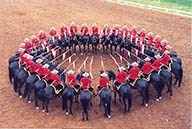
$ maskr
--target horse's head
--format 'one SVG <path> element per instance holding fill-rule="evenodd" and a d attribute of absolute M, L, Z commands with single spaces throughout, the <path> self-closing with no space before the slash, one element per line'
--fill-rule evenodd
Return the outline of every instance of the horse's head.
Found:
<path fill-rule="evenodd" d="M 112 70 L 107 70 L 107 74 L 108 74 L 109 81 L 114 81 L 116 77 L 115 72 Z"/>

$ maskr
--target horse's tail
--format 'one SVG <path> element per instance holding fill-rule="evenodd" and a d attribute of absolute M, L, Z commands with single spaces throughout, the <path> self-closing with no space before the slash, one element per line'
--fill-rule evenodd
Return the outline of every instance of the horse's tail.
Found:
<path fill-rule="evenodd" d="M 9 80 L 11 84 L 12 82 L 12 74 L 10 66 L 8 69 L 9 73 Z"/>
<path fill-rule="evenodd" d="M 128 100 L 128 113 L 130 111 L 132 103 L 132 97 L 131 90 L 127 89 L 127 94 L 128 92 L 127 96 Z"/>
<path fill-rule="evenodd" d="M 179 88 L 181 85 L 181 83 L 183 79 L 183 69 L 181 69 L 180 72 L 180 77 L 179 84 Z"/>
<path fill-rule="evenodd" d="M 67 99 L 63 97 L 62 100 L 62 108 L 64 111 L 67 107 L 67 105 L 68 99 Z"/>

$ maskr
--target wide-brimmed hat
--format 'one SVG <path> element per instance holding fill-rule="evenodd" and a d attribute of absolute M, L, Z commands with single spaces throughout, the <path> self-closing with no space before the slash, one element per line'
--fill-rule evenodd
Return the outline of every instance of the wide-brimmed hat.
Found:
<path fill-rule="evenodd" d="M 156 35 L 154 38 L 154 39 L 158 39 L 159 38 L 160 40 L 161 36 L 160 35 Z"/>
<path fill-rule="evenodd" d="M 107 75 L 104 71 L 102 74 L 99 75 L 102 77 L 107 77 Z"/>
<path fill-rule="evenodd" d="M 33 56 L 28 54 L 27 57 L 29 59 L 33 59 Z"/>
<path fill-rule="evenodd" d="M 89 75 L 90 74 L 86 72 L 81 75 L 84 77 L 88 77 Z"/>
<path fill-rule="evenodd" d="M 126 70 L 122 65 L 120 68 L 119 66 L 119 71 L 122 71 Z"/>
<path fill-rule="evenodd" d="M 32 35 L 31 38 L 32 39 L 37 38 L 36 35 Z"/>
<path fill-rule="evenodd" d="M 170 51 L 166 50 L 165 49 L 164 54 L 170 54 Z"/>
<path fill-rule="evenodd" d="M 155 56 L 156 59 L 158 59 L 162 57 L 158 54 L 156 55 Z"/>
<path fill-rule="evenodd" d="M 108 27 L 108 24 L 105 24 L 104 27 Z"/>
<path fill-rule="evenodd" d="M 148 61 L 152 60 L 148 57 L 147 57 L 143 60 Z"/>
<path fill-rule="evenodd" d="M 148 36 L 152 36 L 153 34 L 154 33 L 150 32 L 149 31 Z"/>
<path fill-rule="evenodd" d="M 51 27 L 50 30 L 55 30 L 55 27 Z"/>
<path fill-rule="evenodd" d="M 48 68 L 49 66 L 49 64 L 44 64 L 43 66 L 44 68 Z"/>
<path fill-rule="evenodd" d="M 127 25 L 125 25 L 124 24 L 123 29 L 127 29 Z"/>
<path fill-rule="evenodd" d="M 161 41 L 161 44 L 167 44 L 169 42 L 165 39 Z"/>
<path fill-rule="evenodd" d="M 85 23 L 83 23 L 82 26 L 87 26 L 87 24 Z"/>
<path fill-rule="evenodd" d="M 134 62 L 130 65 L 134 66 L 138 66 L 139 64 L 136 62 Z"/>
<path fill-rule="evenodd" d="M 70 70 L 66 73 L 69 74 L 74 74 L 74 71 L 72 70 Z"/>
<path fill-rule="evenodd" d="M 54 74 L 56 74 L 60 71 L 54 69 L 55 70 L 50 71 Z"/>
<path fill-rule="evenodd" d="M 36 60 L 36 62 L 41 63 L 43 60 L 39 58 L 39 59 Z"/>
<path fill-rule="evenodd" d="M 29 38 L 25 38 L 24 41 L 25 42 L 29 41 Z"/>
<path fill-rule="evenodd" d="M 169 45 L 165 45 L 167 46 L 164 48 L 168 49 L 172 49 L 173 48 Z"/>
<path fill-rule="evenodd" d="M 25 43 L 22 43 L 18 46 L 23 47 L 25 46 Z"/>

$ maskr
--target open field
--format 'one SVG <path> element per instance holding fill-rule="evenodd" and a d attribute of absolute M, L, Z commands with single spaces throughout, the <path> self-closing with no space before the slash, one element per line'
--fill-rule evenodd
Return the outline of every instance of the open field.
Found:
<path fill-rule="evenodd" d="M 101 0 L 91 1 L 93 0 L 57 0 L 53 1 L 49 0 L 4 0 L 0 6 L 0 60 L 1 61 L 0 68 L 0 127 L 6 127 L 39 128 L 43 127 L 58 128 L 103 128 L 118 129 L 122 128 L 139 129 L 187 129 L 191 128 L 191 86 L 192 82 L 191 78 L 192 68 L 192 63 L 191 22 L 191 18 L 189 18 L 153 11 L 122 5 L 112 3 Z M 140 29 L 144 26 L 146 30 L 160 35 L 168 40 L 170 45 L 177 51 L 183 62 L 184 76 L 182 87 L 180 89 L 173 85 L 173 97 L 169 97 L 164 89 L 163 98 L 160 102 L 155 102 L 155 93 L 152 87 L 150 90 L 150 98 L 149 107 L 145 108 L 140 105 L 141 99 L 136 91 L 133 92 L 133 103 L 131 113 L 122 114 L 122 106 L 119 102 L 117 105 L 112 104 L 112 119 L 107 119 L 103 117 L 103 109 L 98 106 L 98 97 L 94 98 L 94 105 L 90 112 L 90 120 L 87 122 L 81 122 L 81 110 L 80 105 L 73 105 L 74 116 L 66 116 L 64 112 L 61 109 L 61 100 L 58 99 L 51 101 L 49 106 L 50 114 L 46 115 L 39 110 L 35 110 L 34 103 L 28 105 L 25 99 L 20 99 L 15 94 L 12 87 L 8 79 L 8 58 L 17 50 L 19 45 L 25 37 L 29 37 L 33 34 L 37 34 L 40 29 L 44 29 L 47 33 L 52 25 L 58 29 L 63 22 L 69 25 L 72 20 L 80 27 L 83 22 L 86 22 L 90 27 L 93 22 L 96 22 L 100 28 L 107 22 L 111 27 L 117 23 L 122 26 L 126 23 L 130 29 L 131 25 L 136 25 Z M 94 81 L 94 86 L 98 84 L 100 65 L 100 54 L 97 54 L 94 59 L 93 66 L 95 66 L 93 71 Z M 116 69 L 116 67 L 108 55 L 104 55 L 104 62 L 106 69 Z M 80 61 L 86 57 L 84 56 L 80 57 Z M 78 68 L 81 62 L 77 62 L 77 66 Z"/>

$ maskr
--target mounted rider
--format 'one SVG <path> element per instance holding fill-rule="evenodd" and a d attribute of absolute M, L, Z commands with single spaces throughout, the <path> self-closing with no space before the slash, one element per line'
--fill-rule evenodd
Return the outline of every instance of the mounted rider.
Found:
<path fill-rule="evenodd" d="M 148 47 L 151 48 L 153 43 L 153 33 L 151 32 L 150 31 L 147 35 L 148 42 L 147 43 Z"/>
<path fill-rule="evenodd" d="M 106 87 L 110 87 L 109 84 L 109 80 L 106 73 L 104 72 L 100 74 L 99 86 L 97 87 L 98 89 L 98 93 L 102 88 Z"/>
<path fill-rule="evenodd" d="M 131 85 L 134 86 L 135 83 L 139 76 L 139 72 L 140 70 L 138 66 L 140 65 L 136 62 L 134 62 L 130 65 L 132 66 L 130 70 L 128 72 L 128 80 L 129 80 Z"/>
<path fill-rule="evenodd" d="M 91 32 L 91 36 L 95 36 L 98 37 L 99 35 L 99 30 L 96 23 L 93 23 L 92 25 Z"/>
<path fill-rule="evenodd" d="M 72 38 L 74 38 L 76 36 L 77 32 L 77 27 L 74 22 L 71 22 L 70 26 L 71 24 L 70 29 L 70 33 Z"/>
<path fill-rule="evenodd" d="M 82 26 L 81 31 L 81 35 L 84 36 L 88 36 L 88 31 L 89 33 L 88 28 L 86 23 L 83 23 Z"/>
<path fill-rule="evenodd" d="M 166 50 L 163 54 L 161 60 L 161 68 L 164 67 L 168 69 L 169 71 L 171 67 L 170 65 L 170 62 L 172 62 L 171 58 L 169 54 L 170 54 L 170 51 Z"/>
<path fill-rule="evenodd" d="M 52 28 L 51 26 L 49 35 L 53 38 L 53 43 L 56 43 L 54 41 L 57 40 L 58 36 L 57 38 L 57 32 L 55 28 L 53 26 Z"/>
<path fill-rule="evenodd" d="M 43 42 L 47 40 L 47 37 L 44 31 L 42 30 L 40 30 L 38 35 L 40 43 L 41 42 Z"/>
<path fill-rule="evenodd" d="M 126 82 L 128 74 L 127 75 L 126 69 L 122 66 L 117 70 L 119 71 L 116 75 L 116 82 L 115 80 L 114 85 L 115 87 L 113 88 L 116 88 L 118 90 L 120 87 L 120 85 Z"/>
<path fill-rule="evenodd" d="M 32 35 L 31 38 L 32 47 L 35 48 L 37 48 L 39 46 L 39 42 L 38 38 L 34 35 Z"/>
<path fill-rule="evenodd" d="M 140 42 L 141 40 L 143 44 L 144 43 L 146 36 L 146 32 L 145 28 L 142 28 L 140 31 L 139 35 L 140 39 Z"/>
<path fill-rule="evenodd" d="M 156 56 L 155 54 L 155 58 L 156 58 L 152 64 L 151 63 L 152 72 L 158 72 L 160 68 L 161 62 L 161 57 L 158 53 Z"/>
<path fill-rule="evenodd" d="M 105 38 L 108 36 L 109 36 L 111 30 L 110 29 L 108 25 L 109 24 L 105 24 L 103 29 L 103 33 L 102 37 Z"/>
<path fill-rule="evenodd" d="M 162 53 L 167 50 L 168 41 L 165 39 L 161 41 L 161 53 Z"/>
<path fill-rule="evenodd" d="M 91 85 L 92 81 L 90 77 L 89 79 L 89 73 L 86 72 L 81 75 L 83 76 L 80 81 L 81 85 L 81 90 L 85 90 L 86 89 L 93 93 L 95 93 L 93 91 L 93 87 Z"/>
<path fill-rule="evenodd" d="M 131 41 L 132 43 L 136 43 L 137 33 L 137 27 L 136 26 L 132 26 L 131 31 Z"/>
<path fill-rule="evenodd" d="M 159 51 L 161 44 L 161 36 L 157 35 L 154 37 L 154 41 L 155 45 L 154 45 L 156 50 Z"/>
<path fill-rule="evenodd" d="M 24 46 L 23 47 L 27 53 L 30 53 L 32 47 L 32 43 L 31 43 L 29 38 L 25 38 L 24 41 Z"/>
<path fill-rule="evenodd" d="M 71 86 L 75 88 L 76 93 L 78 93 L 79 89 L 80 89 L 80 85 L 78 83 L 74 74 L 75 72 L 73 70 L 69 70 L 67 73 L 67 84 L 66 82 L 67 86 Z"/>
<path fill-rule="evenodd" d="M 65 38 L 69 36 L 69 32 L 67 26 L 63 23 L 61 26 L 60 30 L 61 38 L 65 37 Z"/>
<path fill-rule="evenodd" d="M 113 29 L 112 31 L 114 36 L 117 37 L 119 33 L 120 29 L 118 24 L 116 24 Z"/>
<path fill-rule="evenodd" d="M 141 69 L 141 77 L 146 79 L 148 80 L 151 78 L 149 76 L 151 72 L 151 64 L 150 60 L 152 60 L 148 57 L 147 56 L 144 60 L 145 62 Z M 148 79 L 148 77 L 149 77 L 149 78 Z"/>

